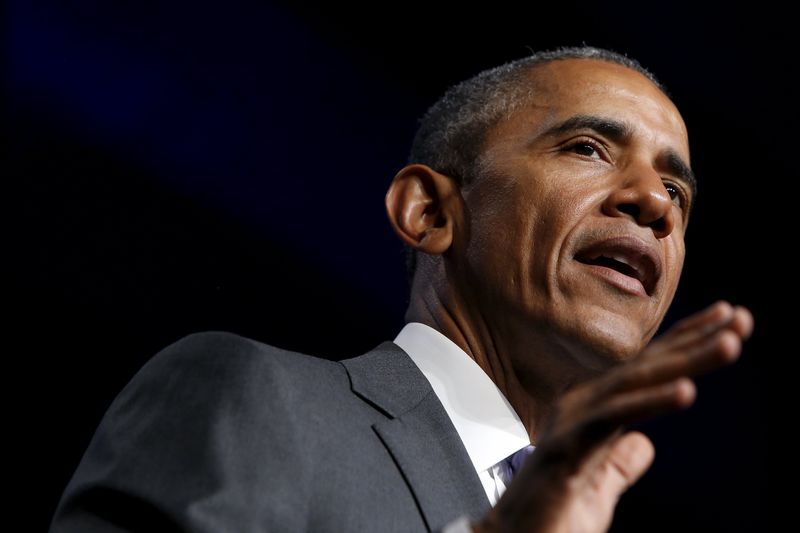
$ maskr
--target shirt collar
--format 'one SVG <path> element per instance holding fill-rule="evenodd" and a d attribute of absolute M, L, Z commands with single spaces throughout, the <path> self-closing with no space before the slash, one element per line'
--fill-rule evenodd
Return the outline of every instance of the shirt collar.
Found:
<path fill-rule="evenodd" d="M 407 323 L 393 341 L 406 352 L 428 380 L 456 429 L 478 473 L 489 468 L 530 443 L 527 431 L 513 408 L 495 384 L 476 362 L 454 342 L 438 331 L 422 323 Z"/>

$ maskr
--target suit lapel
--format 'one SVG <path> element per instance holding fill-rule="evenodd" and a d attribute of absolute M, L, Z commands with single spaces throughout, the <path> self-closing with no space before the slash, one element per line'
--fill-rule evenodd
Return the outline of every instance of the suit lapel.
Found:
<path fill-rule="evenodd" d="M 363 356 L 342 362 L 350 377 L 352 390 L 359 396 L 385 413 L 388 418 L 372 426 L 396 462 L 411 490 L 429 529 L 438 530 L 464 513 L 474 520 L 480 517 L 491 507 L 461 439 L 443 407 L 424 376 L 403 350 L 391 342 L 385 342 Z"/>

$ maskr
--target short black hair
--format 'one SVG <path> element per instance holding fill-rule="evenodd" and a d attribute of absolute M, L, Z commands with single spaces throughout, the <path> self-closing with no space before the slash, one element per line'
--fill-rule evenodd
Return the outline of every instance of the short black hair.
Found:
<path fill-rule="evenodd" d="M 649 79 L 663 92 L 668 95 L 666 88 L 646 69 L 636 60 L 610 50 L 587 46 L 575 47 L 565 47 L 536 53 L 481 72 L 474 76 L 451 87 L 427 111 L 419 121 L 419 126 L 415 135 L 407 162 L 424 164 L 439 172 L 454 178 L 461 187 L 466 186 L 473 182 L 476 174 L 476 167 L 487 132 L 499 122 L 530 100 L 532 92 L 527 75 L 531 67 L 553 61 L 569 59 L 593 59 L 615 63 L 637 71 Z M 405 244 L 407 275 L 411 284 L 416 268 L 416 250 Z"/>

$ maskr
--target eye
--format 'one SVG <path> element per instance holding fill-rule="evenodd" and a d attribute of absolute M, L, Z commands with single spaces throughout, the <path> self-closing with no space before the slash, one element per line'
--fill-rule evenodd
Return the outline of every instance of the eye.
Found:
<path fill-rule="evenodd" d="M 578 141 L 570 143 L 563 148 L 564 151 L 572 152 L 582 156 L 594 159 L 601 159 L 601 151 L 602 149 L 598 143 L 589 139 L 582 139 Z"/>
<path fill-rule="evenodd" d="M 591 156 L 597 152 L 595 148 L 591 145 L 587 143 L 578 143 L 580 144 L 573 145 L 572 148 L 575 152 L 585 156 Z"/>
<path fill-rule="evenodd" d="M 667 182 L 664 185 L 669 195 L 672 200 L 679 208 L 684 209 L 686 206 L 687 201 L 684 192 L 682 188 L 676 185 Z"/>

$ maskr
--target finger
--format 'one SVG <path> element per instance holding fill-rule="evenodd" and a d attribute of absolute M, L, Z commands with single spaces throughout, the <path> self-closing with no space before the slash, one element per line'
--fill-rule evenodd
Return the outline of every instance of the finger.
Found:
<path fill-rule="evenodd" d="M 587 392 L 587 403 L 601 402 L 604 398 L 617 393 L 667 382 L 674 380 L 682 376 L 693 377 L 701 375 L 735 362 L 740 355 L 742 342 L 739 335 L 728 329 L 723 329 L 712 336 L 659 357 L 636 360 L 630 364 L 621 366 L 587 385 L 593 389 Z"/>
<path fill-rule="evenodd" d="M 618 497 L 640 479 L 643 474 L 649 469 L 653 462 L 655 454 L 655 449 L 651 440 L 639 431 L 631 431 L 618 438 L 611 446 L 606 461 L 606 467 L 602 470 L 606 473 L 605 480 L 606 484 Z"/>
<path fill-rule="evenodd" d="M 717 302 L 696 316 L 690 317 L 690 322 L 671 328 L 668 332 L 657 339 L 648 346 L 646 356 L 655 355 L 671 349 L 680 349 L 711 335 L 724 328 L 730 329 L 736 333 L 745 341 L 752 333 L 754 322 L 752 313 L 746 308 L 742 306 L 731 307 L 727 302 Z"/>
<path fill-rule="evenodd" d="M 681 376 L 695 377 L 732 363 L 736 360 L 741 352 L 741 339 L 739 335 L 728 329 L 724 329 L 697 343 L 686 346 L 666 356 L 642 363 L 639 368 L 628 369 L 627 388 L 624 383 L 621 390 L 639 385 L 648 385 L 675 379 Z"/>
<path fill-rule="evenodd" d="M 582 464 L 600 449 L 607 446 L 617 438 L 614 434 L 622 432 L 623 426 L 646 420 L 683 409 L 692 404 L 696 396 L 695 384 L 689 378 L 681 378 L 672 382 L 643 389 L 620 394 L 604 402 L 578 412 L 574 416 L 566 415 L 559 424 L 551 425 L 541 440 L 533 457 L 538 456 L 541 461 L 547 458 L 553 463 L 576 466 Z"/>
<path fill-rule="evenodd" d="M 644 357 L 651 357 L 665 352 L 669 350 L 680 349 L 710 336 L 729 325 L 736 315 L 734 308 L 726 302 L 717 302 L 699 314 L 688 317 L 687 322 L 682 321 L 652 342 L 645 350 Z"/>
<path fill-rule="evenodd" d="M 754 326 L 754 319 L 752 313 L 746 308 L 742 306 L 736 306 L 734 309 L 734 316 L 727 327 L 738 334 L 744 341 L 751 336 Z"/>
<path fill-rule="evenodd" d="M 696 397 L 696 387 L 690 378 L 681 377 L 670 382 L 619 394 L 605 402 L 598 404 L 584 414 L 584 418 L 571 429 L 577 436 L 576 442 L 580 442 L 580 448 L 585 450 L 592 447 L 622 426 L 647 420 L 686 408 L 692 404 Z"/>
<path fill-rule="evenodd" d="M 733 311 L 732 305 L 723 299 L 712 304 L 700 311 L 678 321 L 668 331 L 677 333 L 689 329 L 694 329 L 710 323 L 715 323 L 730 317 Z"/>

